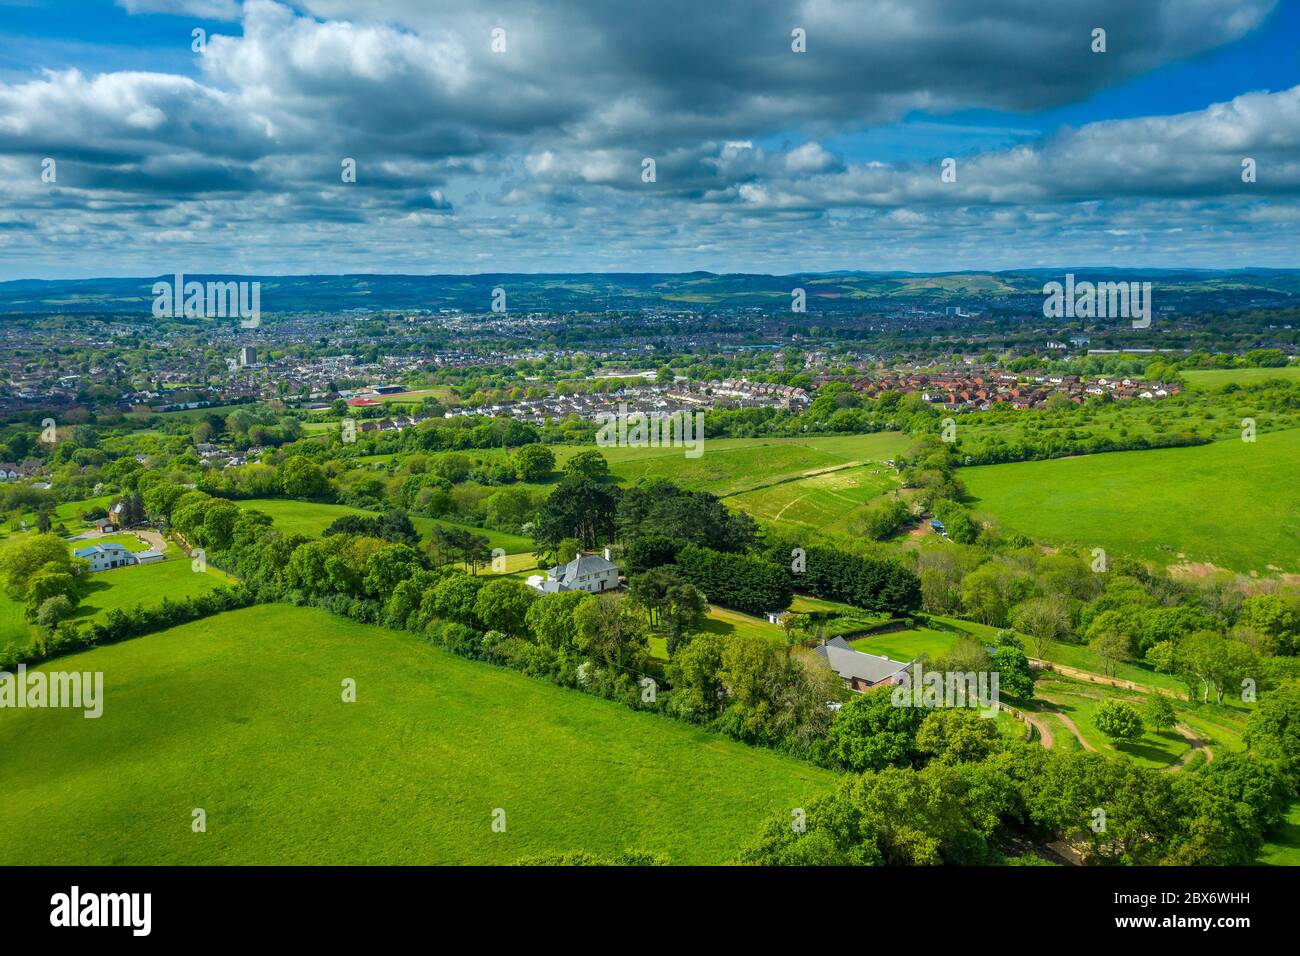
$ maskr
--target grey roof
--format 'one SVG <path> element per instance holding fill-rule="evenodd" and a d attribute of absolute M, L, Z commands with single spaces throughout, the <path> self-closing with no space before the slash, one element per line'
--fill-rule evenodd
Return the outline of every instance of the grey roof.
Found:
<path fill-rule="evenodd" d="M 88 557 L 94 554 L 112 552 L 125 552 L 128 550 L 122 545 L 115 542 L 111 542 L 104 545 L 92 545 L 74 551 L 74 556 L 81 558 Z"/>
<path fill-rule="evenodd" d="M 618 571 L 618 565 L 599 555 L 579 555 L 565 565 L 553 568 L 548 571 L 548 581 L 555 581 L 562 585 L 571 586 L 580 578 L 610 570 Z"/>
<path fill-rule="evenodd" d="M 827 660 L 832 669 L 844 679 L 858 678 L 873 685 L 894 676 L 912 664 L 892 660 L 882 656 L 867 654 L 853 650 L 845 639 L 837 636 L 826 643 L 815 648 L 815 652 Z"/>

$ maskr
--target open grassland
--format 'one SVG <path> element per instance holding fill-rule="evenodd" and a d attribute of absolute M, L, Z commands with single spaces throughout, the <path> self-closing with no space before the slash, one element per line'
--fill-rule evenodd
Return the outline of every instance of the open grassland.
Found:
<path fill-rule="evenodd" d="M 1052 460 L 967 468 L 959 471 L 977 511 L 1007 530 L 1016 530 L 1046 544 L 1104 548 L 1114 554 L 1127 554 L 1165 564 L 1204 563 L 1243 572 L 1300 571 L 1300 483 L 1295 480 L 1296 462 L 1300 460 L 1300 429 L 1258 433 L 1256 442 L 1226 441 L 1203 446 L 1103 454 Z"/>
<path fill-rule="evenodd" d="M 1270 835 L 1270 839 L 1265 844 L 1258 860 L 1259 864 L 1278 866 L 1300 866 L 1300 801 L 1292 804 L 1284 819 L 1282 826 Z"/>
<path fill-rule="evenodd" d="M 1253 368 L 1186 370 L 1180 373 L 1189 389 L 1201 391 L 1219 388 L 1227 384 L 1245 385 L 1274 380 L 1280 380 L 1290 382 L 1300 381 L 1300 363 L 1278 368 Z"/>
<path fill-rule="evenodd" d="M 854 518 L 866 505 L 886 492 L 900 486 L 892 470 L 881 465 L 865 465 L 837 469 L 797 480 L 779 483 L 727 498 L 727 505 L 746 511 L 757 519 L 779 525 L 798 527 L 820 531 L 849 532 Z"/>
<path fill-rule="evenodd" d="M 23 604 L 9 596 L 4 590 L 0 588 L 0 649 L 13 645 L 26 645 L 29 639 L 29 627 L 25 617 L 25 610 Z"/>
<path fill-rule="evenodd" d="M 351 506 L 286 499 L 246 499 L 234 502 L 242 508 L 260 511 L 271 517 L 277 529 L 286 534 L 300 534 L 310 537 L 317 537 L 338 518 L 349 515 L 374 516 L 375 513 Z"/>
<path fill-rule="evenodd" d="M 1084 682 L 1044 672 L 1035 683 L 1035 696 L 1045 711 L 1060 711 L 1072 720 L 1088 743 L 1099 752 L 1126 754 L 1140 764 L 1160 768 L 1171 768 L 1187 757 L 1191 747 L 1186 737 L 1173 730 L 1158 732 L 1148 729 L 1142 739 L 1132 743 L 1113 744 L 1097 727 L 1095 718 L 1098 707 L 1104 700 L 1115 699 L 1129 702 L 1140 710 L 1149 696 L 1143 693 Z M 1220 704 L 1174 701 L 1173 705 L 1178 723 L 1184 725 L 1217 755 L 1244 749 L 1243 734 L 1250 707 L 1236 702 Z"/>
<path fill-rule="evenodd" d="M 597 448 L 609 461 L 612 475 L 621 483 L 630 484 L 642 478 L 664 477 L 690 490 L 707 491 L 724 498 L 728 506 L 744 510 L 758 519 L 793 528 L 847 532 L 854 513 L 881 494 L 898 486 L 892 469 L 880 463 L 902 452 L 910 439 L 899 433 L 885 432 L 865 435 L 835 435 L 800 438 L 734 439 L 706 440 L 701 457 L 686 458 L 681 448 Z M 555 446 L 558 468 L 568 459 L 592 446 Z"/>
<path fill-rule="evenodd" d="M 261 511 L 272 518 L 276 528 L 285 533 L 317 537 L 338 518 L 347 515 L 376 516 L 377 512 L 344 505 L 284 499 L 247 499 L 234 502 L 241 507 Z M 411 521 L 423 540 L 427 541 L 434 525 L 467 530 L 488 537 L 490 548 L 502 548 L 509 554 L 531 552 L 534 546 L 532 540 L 523 536 L 416 515 L 411 515 Z"/>
<path fill-rule="evenodd" d="M 580 850 L 606 855 L 631 847 L 665 853 L 674 863 L 716 863 L 729 859 L 770 813 L 803 803 L 834 785 L 833 774 L 774 753 L 737 743 L 686 725 L 448 654 L 405 635 L 335 617 L 320 610 L 274 605 L 241 610 L 60 660 L 59 668 L 104 672 L 104 713 L 97 721 L 72 710 L 0 710 L 0 778 L 8 781 L 0 810 L 0 864 L 438 864 L 507 863 L 525 855 Z M 191 832 L 192 809 L 206 810 L 207 833 Z M 341 702 L 341 681 L 356 680 L 356 702 Z M 506 832 L 492 832 L 493 811 L 505 811 Z"/>

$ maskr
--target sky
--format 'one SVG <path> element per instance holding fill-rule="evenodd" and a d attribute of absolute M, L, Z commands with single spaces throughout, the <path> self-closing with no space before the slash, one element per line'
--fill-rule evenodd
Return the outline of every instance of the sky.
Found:
<path fill-rule="evenodd" d="M 1300 267 L 1300 0 L 652 0 L 614 4 L 608 0 L 246 0 L 0 0 L 0 280 L 212 273 L 744 272 L 781 274 L 849 269 L 931 271 L 1072 267 Z"/>

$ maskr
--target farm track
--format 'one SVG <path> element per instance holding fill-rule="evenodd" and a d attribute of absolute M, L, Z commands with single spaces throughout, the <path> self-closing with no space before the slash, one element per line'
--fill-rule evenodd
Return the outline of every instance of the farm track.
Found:
<path fill-rule="evenodd" d="M 1096 749 L 1086 740 L 1073 720 L 1051 701 L 1047 702 L 1053 704 L 1054 709 L 1048 711 L 1058 718 L 1067 729 L 1074 735 L 1081 745 L 1087 751 L 1096 751 Z"/>
<path fill-rule="evenodd" d="M 1214 760 L 1213 750 L 1187 726 L 1183 724 L 1177 724 L 1174 729 L 1186 739 L 1191 748 L 1177 763 L 1168 768 L 1168 772 L 1176 772 L 1180 770 L 1191 761 L 1197 752 L 1204 752 L 1206 765 Z"/>
<path fill-rule="evenodd" d="M 1041 659 L 1030 657 L 1029 662 L 1032 668 L 1041 669 L 1088 682 L 1145 693 L 1157 693 L 1179 700 L 1187 699 L 1171 689 L 1156 687 L 1122 679 L 1103 676 L 1089 671 Z"/>
<path fill-rule="evenodd" d="M 864 466 L 868 462 L 858 461 L 853 461 L 808 471 L 786 477 L 719 495 L 718 497 L 724 500 L 736 496 L 764 490 L 786 484 L 793 483 L 851 468 Z"/>

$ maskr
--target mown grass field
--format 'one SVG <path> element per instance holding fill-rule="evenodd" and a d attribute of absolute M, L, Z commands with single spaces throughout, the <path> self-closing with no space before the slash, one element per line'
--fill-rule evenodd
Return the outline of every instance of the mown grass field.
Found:
<path fill-rule="evenodd" d="M 1296 462 L 1300 460 L 1300 428 L 1258 434 L 1256 442 L 1226 441 L 1203 446 L 1102 454 L 1053 460 L 966 468 L 959 471 L 977 512 L 995 521 L 1002 529 L 1019 531 L 1042 543 L 1104 548 L 1115 555 L 1128 554 L 1165 564 L 1204 563 L 1243 572 L 1300 571 L 1300 482 L 1295 481 Z"/>
<path fill-rule="evenodd" d="M 1097 751 L 1113 754 L 1120 753 L 1132 759 L 1139 765 L 1161 769 L 1172 767 L 1189 752 L 1190 746 L 1185 738 L 1173 730 L 1158 732 L 1148 729 L 1140 740 L 1114 745 L 1097 727 L 1095 721 L 1096 711 L 1103 701 L 1113 698 L 1128 701 L 1141 708 L 1143 695 L 1114 688 L 1083 683 L 1045 674 L 1035 683 L 1036 702 L 1049 705 L 1044 709 L 1062 712 L 1071 719 L 1085 739 Z M 1062 724 L 1063 733 L 1069 738 L 1073 735 Z"/>
<path fill-rule="evenodd" d="M 16 644 L 25 646 L 29 639 L 30 630 L 25 617 L 25 610 L 22 603 L 11 598 L 4 590 L 0 588 L 0 649 Z"/>
<path fill-rule="evenodd" d="M 906 663 L 924 654 L 933 660 L 947 653 L 958 638 L 954 633 L 923 627 L 914 628 L 869 635 L 849 642 L 851 647 L 860 652 L 882 656 Z"/>
<path fill-rule="evenodd" d="M 0 864 L 505 864 L 525 855 L 580 850 L 606 855 L 630 847 L 665 853 L 674 863 L 716 863 L 730 859 L 771 812 L 786 812 L 834 786 L 832 773 L 676 722 L 448 654 L 405 635 L 331 616 L 321 610 L 272 605 L 238 611 L 60 660 L 59 668 L 104 672 L 104 714 L 96 721 L 69 710 L 0 710 L 0 776 L 7 784 L 0 810 Z M 206 810 L 207 833 L 191 832 L 192 809 Z M 356 680 L 356 703 L 341 700 L 343 679 Z M 506 832 L 492 832 L 492 813 L 505 810 Z"/>
<path fill-rule="evenodd" d="M 168 548 L 165 560 L 155 563 L 125 567 L 89 574 L 84 585 L 84 594 L 73 616 L 76 621 L 100 620 L 112 609 L 129 609 L 139 605 L 150 607 L 161 603 L 164 599 L 181 600 L 204 593 L 233 582 L 231 578 L 211 566 L 200 572 L 194 571 L 190 559 L 173 546 Z"/>
<path fill-rule="evenodd" d="M 1217 388 L 1230 384 L 1243 385 L 1272 380 L 1281 380 L 1291 382 L 1300 381 L 1300 363 L 1278 368 L 1254 368 L 1187 370 L 1180 373 L 1184 379 L 1189 389 L 1201 391 Z"/>
<path fill-rule="evenodd" d="M 847 530 L 852 513 L 897 484 L 890 469 L 879 463 L 900 453 L 911 440 L 901 433 L 884 432 L 865 435 L 835 435 L 794 438 L 722 439 L 706 440 L 700 458 L 686 459 L 681 448 L 597 448 L 609 462 L 612 475 L 621 483 L 629 484 L 646 477 L 665 477 L 685 488 L 709 492 L 724 498 L 728 506 L 744 510 L 761 520 L 808 529 Z M 593 446 L 553 446 L 560 470 L 568 459 Z"/>
<path fill-rule="evenodd" d="M 73 551 L 94 545 L 119 544 L 129 552 L 136 553 L 149 550 L 151 545 L 132 534 L 124 533 L 97 536 L 89 539 L 69 541 L 69 548 Z"/>
<path fill-rule="evenodd" d="M 317 537 L 331 524 L 340 517 L 347 515 L 374 516 L 374 512 L 344 505 L 311 502 L 288 499 L 246 499 L 234 502 L 242 508 L 257 510 L 271 517 L 277 529 L 286 534 L 300 534 L 310 537 Z"/>
<path fill-rule="evenodd" d="M 258 510 L 270 516 L 278 529 L 288 534 L 300 534 L 310 537 L 317 537 L 339 517 L 351 514 L 374 517 L 376 512 L 344 505 L 283 499 L 247 499 L 234 502 L 241 507 Z M 490 547 L 504 549 L 507 554 L 532 552 L 534 545 L 528 537 L 416 515 L 412 515 L 411 520 L 422 539 L 427 541 L 434 524 L 469 530 L 488 537 Z"/>

